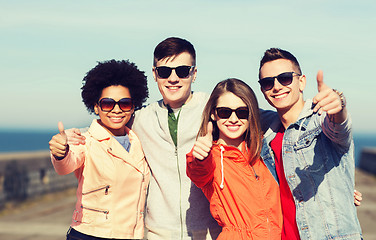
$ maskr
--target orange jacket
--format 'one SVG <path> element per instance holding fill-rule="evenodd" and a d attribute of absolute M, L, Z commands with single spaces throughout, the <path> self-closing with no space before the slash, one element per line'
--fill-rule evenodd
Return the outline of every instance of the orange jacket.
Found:
<path fill-rule="evenodd" d="M 264 240 L 268 239 L 281 240 L 282 216 L 280 200 L 279 186 L 263 162 L 264 161 L 258 160 L 250 166 L 248 159 L 238 148 L 214 143 L 211 151 L 209 155 L 205 160 L 201 161 L 194 158 L 191 151 L 187 156 L 187 174 L 196 185 L 200 187 L 210 202 L 210 209 L 213 216 L 223 228 L 222 232 L 217 239 L 227 239 L 231 240 L 238 239 Z"/>
<path fill-rule="evenodd" d="M 94 120 L 88 131 L 84 134 L 86 138 L 86 145 L 72 146 L 71 144 L 69 154 L 63 159 L 59 161 L 52 157 L 52 162 L 57 173 L 62 175 L 74 172 L 78 180 L 77 197 L 76 208 L 73 214 L 71 226 L 79 232 L 94 236 L 103 238 L 142 239 L 144 232 L 144 210 L 146 194 L 150 176 L 150 172 L 142 150 L 141 145 L 136 135 L 130 130 L 126 128 L 131 144 L 129 154 L 113 136 Z"/>

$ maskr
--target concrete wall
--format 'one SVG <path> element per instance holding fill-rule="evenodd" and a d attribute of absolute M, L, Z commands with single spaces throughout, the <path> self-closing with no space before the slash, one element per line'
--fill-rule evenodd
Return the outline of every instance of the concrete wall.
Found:
<path fill-rule="evenodd" d="M 41 151 L 39 152 L 32 152 L 12 153 L 0 154 L 0 208 L 6 201 L 21 201 L 34 196 L 50 192 L 58 191 L 77 186 L 77 180 L 73 173 L 65 176 L 61 176 L 56 173 L 50 160 L 50 156 L 48 151 Z"/>
<path fill-rule="evenodd" d="M 77 186 L 77 180 L 73 173 L 68 175 L 62 176 L 58 175 L 55 171 L 50 160 L 50 156 L 48 151 L 42 151 L 38 152 L 32 152 L 12 153 L 0 154 L 0 209 L 6 201 L 21 201 L 34 196 L 50 192 L 58 191 Z M 360 161 L 358 167 L 363 170 L 376 175 L 376 148 L 364 148 L 362 151 Z"/>
<path fill-rule="evenodd" d="M 361 154 L 359 165 L 358 167 L 363 170 L 365 171 L 376 175 L 376 148 L 372 148 L 368 147 L 370 148 L 363 148 Z"/>

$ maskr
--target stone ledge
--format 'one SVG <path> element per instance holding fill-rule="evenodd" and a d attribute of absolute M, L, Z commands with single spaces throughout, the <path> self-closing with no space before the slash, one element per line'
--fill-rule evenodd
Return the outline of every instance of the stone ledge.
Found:
<path fill-rule="evenodd" d="M 359 168 L 369 173 L 376 175 L 376 148 L 366 147 L 362 149 L 361 155 L 359 163 Z"/>

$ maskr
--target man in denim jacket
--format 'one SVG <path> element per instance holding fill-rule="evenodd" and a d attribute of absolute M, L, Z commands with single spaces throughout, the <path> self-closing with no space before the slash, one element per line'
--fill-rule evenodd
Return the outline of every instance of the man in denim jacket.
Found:
<path fill-rule="evenodd" d="M 259 76 L 261 89 L 268 103 L 276 108 L 277 113 L 269 111 L 263 112 L 263 122 L 265 134 L 263 141 L 264 146 L 261 155 L 267 166 L 275 168 L 280 184 L 282 205 L 284 220 L 282 239 L 361 239 L 361 231 L 354 204 L 354 148 L 352 136 L 351 119 L 347 111 L 345 99 L 342 93 L 328 87 L 323 81 L 323 74 L 320 70 L 317 75 L 318 93 L 313 100 L 303 100 L 303 92 L 306 82 L 306 77 L 302 73 L 297 59 L 290 53 L 280 49 L 273 48 L 266 51 L 260 63 Z"/>

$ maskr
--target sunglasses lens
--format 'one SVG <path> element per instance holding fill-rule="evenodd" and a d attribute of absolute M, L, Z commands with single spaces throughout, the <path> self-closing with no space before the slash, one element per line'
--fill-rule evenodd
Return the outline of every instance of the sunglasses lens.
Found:
<path fill-rule="evenodd" d="M 167 67 L 163 66 L 161 67 L 157 67 L 156 69 L 157 73 L 160 78 L 167 78 L 171 75 L 172 69 L 172 68 Z"/>
<path fill-rule="evenodd" d="M 178 77 L 181 78 L 187 78 L 189 75 L 191 68 L 190 66 L 180 66 L 176 68 L 175 71 Z"/>
<path fill-rule="evenodd" d="M 232 109 L 225 107 L 218 107 L 220 108 L 216 108 L 217 114 L 218 117 L 222 119 L 226 119 L 230 117 L 232 113 Z"/>
<path fill-rule="evenodd" d="M 132 109 L 133 105 L 131 98 L 123 98 L 121 99 L 117 102 L 114 100 L 110 98 L 104 98 L 99 101 L 99 105 L 102 111 L 107 112 L 109 112 L 113 110 L 116 104 L 118 104 L 118 105 L 122 111 L 129 111 Z"/>
<path fill-rule="evenodd" d="M 224 107 L 218 107 L 220 108 L 216 108 L 217 114 L 218 117 L 222 119 L 226 119 L 230 118 L 231 115 L 234 110 L 235 112 L 235 113 L 238 119 L 248 119 L 249 113 L 249 111 L 247 107 L 240 107 L 235 110 L 230 109 L 232 108 Z"/>
<path fill-rule="evenodd" d="M 241 119 L 248 119 L 249 115 L 249 113 L 248 108 L 244 107 L 243 107 L 236 109 L 235 112 L 238 118 Z"/>
<path fill-rule="evenodd" d="M 273 88 L 274 84 L 274 78 L 270 77 L 266 77 L 268 78 L 264 78 L 260 80 L 259 79 L 259 83 L 263 90 L 264 89 L 266 91 L 267 91 Z"/>
<path fill-rule="evenodd" d="M 118 103 L 119 106 L 122 111 L 129 111 L 131 110 L 133 105 L 131 99 L 132 98 L 122 98 L 124 99 L 120 99 Z"/>
<path fill-rule="evenodd" d="M 112 99 L 108 98 L 104 98 L 100 100 L 99 105 L 102 111 L 108 112 L 112 110 L 113 109 L 116 102 Z"/>
<path fill-rule="evenodd" d="M 180 78 L 186 78 L 189 76 L 191 68 L 190 66 L 180 66 L 175 68 L 165 67 L 167 66 L 163 66 L 161 67 L 157 67 L 156 70 L 159 77 L 160 78 L 167 78 L 171 75 L 172 69 L 176 69 L 175 70 L 176 75 Z"/>
<path fill-rule="evenodd" d="M 278 81 L 281 85 L 286 86 L 292 83 L 293 77 L 294 72 L 284 72 L 286 73 L 282 73 L 275 77 L 267 77 L 259 80 L 259 82 L 262 88 L 266 91 L 271 90 L 274 86 L 274 80 L 276 77 Z"/>
<path fill-rule="evenodd" d="M 277 76 L 277 80 L 284 86 L 286 86 L 292 83 L 293 77 L 293 73 L 291 72 L 287 72 L 283 73 Z"/>

